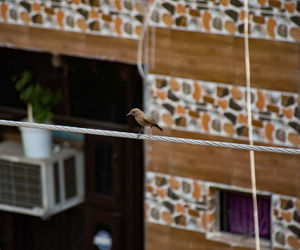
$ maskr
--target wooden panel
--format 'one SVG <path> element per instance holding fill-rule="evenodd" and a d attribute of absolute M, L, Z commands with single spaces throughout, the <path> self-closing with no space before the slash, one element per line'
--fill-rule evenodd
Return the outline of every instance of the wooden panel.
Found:
<path fill-rule="evenodd" d="M 202 180 L 244 187 L 251 188 L 249 151 L 212 147 L 196 146 L 180 144 L 157 142 L 147 142 L 147 155 L 148 159 L 147 170 L 168 173 L 173 175 L 199 179 Z M 260 152 L 256 152 L 255 154 L 257 185 L 258 190 L 268 191 L 293 196 L 300 197 L 300 175 L 294 174 L 300 172 L 300 156 Z M 198 139 L 211 140 L 235 142 L 242 143 L 240 141 L 213 136 L 191 133 L 180 131 L 169 130 L 164 134 L 170 136 Z"/>
<path fill-rule="evenodd" d="M 206 239 L 205 234 L 197 232 L 187 230 L 183 230 L 166 226 L 150 223 L 146 223 L 146 249 L 149 250 L 202 250 L 230 250 L 234 249 L 236 250 L 241 249 L 246 250 L 250 248 L 231 247 L 227 244 Z"/>
<path fill-rule="evenodd" d="M 0 42 L 1 46 L 5 45 L 11 47 L 9 46 L 18 47 L 23 47 L 25 44 L 28 49 L 29 45 L 29 39 L 28 32 L 29 28 L 25 26 L 17 25 L 11 25 L 0 23 Z"/>
<path fill-rule="evenodd" d="M 167 75 L 171 74 L 171 62 L 170 64 L 171 58 L 171 30 L 167 29 L 161 29 L 155 28 L 154 31 L 151 28 L 150 31 L 149 37 L 151 38 L 152 36 L 152 32 L 155 32 L 156 39 L 154 40 L 156 41 L 154 45 L 152 45 L 151 41 L 153 40 L 149 39 L 149 57 L 150 63 L 149 61 L 150 66 L 149 70 L 156 73 L 157 74 L 163 74 Z M 154 49 L 154 59 L 152 56 L 152 49 Z M 153 48 L 151 47 L 154 46 Z"/>
<path fill-rule="evenodd" d="M 28 44 L 30 48 L 40 49 L 46 51 L 57 53 L 70 53 L 74 51 L 73 53 L 83 54 L 84 52 L 85 35 L 80 33 L 68 32 L 64 32 L 50 29 L 48 30 L 40 28 L 28 28 L 27 37 L 28 35 L 29 44 Z"/>
<path fill-rule="evenodd" d="M 233 37 L 227 36 L 210 36 L 204 33 L 187 32 L 172 30 L 172 41 L 171 48 L 172 46 L 172 74 L 176 74 L 177 72 L 181 72 L 182 76 L 187 77 L 194 75 L 196 79 L 220 82 L 232 82 L 233 80 Z"/>
<path fill-rule="evenodd" d="M 243 38 L 228 36 L 175 30 L 161 29 L 156 28 L 156 37 L 155 70 L 149 70 L 153 73 L 171 75 L 201 80 L 212 81 L 237 85 L 245 85 L 244 43 Z M 250 39 L 251 80 L 252 87 L 296 92 L 300 92 L 300 44 L 257 39 Z M 169 49 L 169 52 L 164 51 Z"/>
<path fill-rule="evenodd" d="M 0 23 L 0 44 L 4 46 L 14 47 L 18 48 L 39 50 L 54 53 L 58 53 L 68 55 L 91 57 L 130 63 L 136 63 L 137 49 L 137 40 L 116 38 L 112 37 L 90 35 L 82 33 L 68 32 L 57 30 L 30 27 Z"/>
<path fill-rule="evenodd" d="M 158 74 L 172 75 L 180 77 L 240 85 L 245 85 L 244 46 L 244 42 L 242 38 L 204 33 L 155 28 L 156 35 L 155 50 L 155 62 L 154 67 L 150 67 L 150 72 Z M 1 23 L 0 28 L 0 43 L 5 46 L 12 46 L 20 48 L 32 49 L 64 54 L 91 57 L 130 63 L 137 63 L 137 47 L 138 41 L 134 40 L 111 37 L 99 36 L 81 33 L 69 32 L 7 24 Z M 257 39 L 250 39 L 251 75 L 251 83 L 253 87 L 296 92 L 300 92 L 300 44 Z M 149 57 L 151 58 L 152 50 L 149 38 Z M 148 37 L 151 38 L 151 32 Z"/>
<path fill-rule="evenodd" d="M 251 86 L 258 88 L 262 88 L 286 91 L 299 92 L 300 74 L 299 75 L 300 65 L 299 61 L 300 57 L 299 44 L 295 43 L 279 42 L 257 39 L 250 39 L 249 44 L 251 71 Z M 235 38 L 234 46 L 235 54 L 235 69 L 234 84 L 241 84 L 245 78 L 245 65 L 244 40 L 241 38 Z"/>
<path fill-rule="evenodd" d="M 180 31 L 176 30 L 156 29 L 156 39 L 155 68 L 152 72 L 196 79 L 224 82 L 231 82 L 233 79 L 233 59 L 232 55 L 233 51 L 233 37 L 227 36 L 210 35 L 203 33 Z M 165 53 L 160 52 L 166 49 L 165 44 L 169 44 L 169 56 L 165 57 Z"/>

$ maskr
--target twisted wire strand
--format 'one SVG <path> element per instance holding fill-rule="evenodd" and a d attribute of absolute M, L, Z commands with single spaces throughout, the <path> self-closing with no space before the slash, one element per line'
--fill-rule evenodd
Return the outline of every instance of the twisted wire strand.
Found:
<path fill-rule="evenodd" d="M 251 150 L 261 152 L 266 152 L 286 154 L 300 155 L 300 149 L 286 148 L 266 146 L 261 146 L 244 144 L 224 142 L 216 141 L 204 140 L 181 138 L 177 137 L 159 136 L 155 135 L 141 134 L 138 138 L 136 133 L 133 133 L 116 131 L 97 129 L 68 126 L 59 125 L 45 124 L 25 122 L 6 120 L 0 120 L 0 125 L 7 126 L 22 127 L 42 129 L 59 131 L 79 133 L 86 134 L 90 134 L 102 136 L 107 136 L 123 138 L 137 139 L 142 140 L 157 141 L 175 143 L 195 145 L 202 146 L 209 146 L 214 147 L 234 149 L 245 150 Z"/>

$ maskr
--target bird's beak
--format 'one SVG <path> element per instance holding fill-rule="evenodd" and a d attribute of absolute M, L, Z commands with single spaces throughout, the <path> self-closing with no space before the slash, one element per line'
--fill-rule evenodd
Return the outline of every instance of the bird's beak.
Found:
<path fill-rule="evenodd" d="M 127 115 L 126 113 L 126 116 L 130 116 L 131 115 L 130 111 Z"/>

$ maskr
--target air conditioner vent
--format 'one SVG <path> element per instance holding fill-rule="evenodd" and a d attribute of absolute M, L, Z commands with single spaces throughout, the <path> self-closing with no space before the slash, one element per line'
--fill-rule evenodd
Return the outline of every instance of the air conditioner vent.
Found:
<path fill-rule="evenodd" d="M 40 159 L 30 159 L 25 157 L 22 152 L 22 148 L 20 144 L 15 142 L 5 142 L 0 144 L 0 210 L 3 210 L 39 216 L 45 218 L 66 209 L 76 205 L 82 202 L 84 198 L 84 189 L 83 152 L 70 148 L 64 149 L 48 158 Z"/>
<path fill-rule="evenodd" d="M 12 162 L 4 160 L 0 160 L 0 203 L 20 206 L 28 208 L 38 207 L 42 207 L 41 191 L 40 174 L 40 166 L 36 165 Z"/>

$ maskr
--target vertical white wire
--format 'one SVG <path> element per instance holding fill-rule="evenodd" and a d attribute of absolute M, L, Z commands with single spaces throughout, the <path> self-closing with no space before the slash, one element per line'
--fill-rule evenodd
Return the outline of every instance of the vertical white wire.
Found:
<path fill-rule="evenodd" d="M 142 78 L 143 86 L 143 103 L 144 111 L 148 113 L 148 107 L 147 103 L 149 102 L 149 89 L 147 85 L 148 80 L 149 60 L 148 31 L 149 33 L 148 24 L 148 16 L 149 6 L 148 1 L 145 2 L 144 11 L 144 22 L 143 31 L 138 46 L 138 61 L 137 63 L 138 69 L 143 79 Z M 145 156 L 145 155 L 147 151 L 147 146 L 146 142 L 143 142 L 143 155 L 144 153 L 143 162 L 143 174 L 144 182 L 145 184 L 147 169 L 147 160 Z M 145 196 L 145 191 L 144 189 L 143 209 L 143 213 L 147 212 L 146 211 Z M 144 238 L 145 240 L 146 239 L 147 233 L 146 221 L 144 221 Z M 143 69 L 142 61 L 142 57 L 144 56 L 145 64 L 144 62 L 144 67 Z M 146 242 L 144 239 L 144 245 L 144 249 L 146 249 Z M 144 49 L 144 42 L 146 43 Z"/>
<path fill-rule="evenodd" d="M 156 30 L 154 26 L 152 26 L 151 39 L 151 70 L 154 70 L 155 68 L 155 54 L 156 38 Z"/>
<path fill-rule="evenodd" d="M 250 68 L 249 48 L 248 23 L 249 14 L 248 5 L 248 0 L 245 0 L 244 3 L 245 14 L 244 29 L 244 36 L 245 59 L 245 63 L 247 94 L 247 106 L 248 122 L 249 144 L 253 146 L 253 135 L 252 120 L 251 105 L 251 101 Z M 251 179 L 252 189 L 253 204 L 254 218 L 255 236 L 255 240 L 256 250 L 260 250 L 259 224 L 258 218 L 257 195 L 256 186 L 255 165 L 255 161 L 254 152 L 252 149 L 250 152 L 249 150 L 250 156 Z"/>
<path fill-rule="evenodd" d="M 149 18 L 151 18 L 151 16 L 157 5 L 159 0 L 154 0 L 154 2 L 153 3 L 149 3 L 149 6 L 147 6 L 144 16 L 144 23 L 142 32 L 138 45 L 137 60 L 137 64 L 138 70 L 143 79 L 144 78 L 146 77 L 143 67 L 142 63 L 143 51 L 143 44 L 145 40 L 145 37 L 148 31 L 148 26 Z M 154 40 L 155 42 L 155 38 L 154 36 Z M 155 53 L 155 52 L 156 51 L 152 52 Z M 153 58 L 152 60 L 154 60 Z M 153 37 L 152 38 L 153 40 Z M 148 40 L 147 41 L 148 43 Z M 154 48 L 155 50 L 155 47 Z"/>

